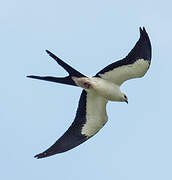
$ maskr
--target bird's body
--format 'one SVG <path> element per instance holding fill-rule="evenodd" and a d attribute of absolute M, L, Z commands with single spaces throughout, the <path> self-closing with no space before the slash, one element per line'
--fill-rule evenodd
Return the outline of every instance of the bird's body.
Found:
<path fill-rule="evenodd" d="M 69 128 L 52 146 L 42 153 L 35 156 L 37 158 L 42 158 L 67 151 L 77 146 L 87 140 L 98 132 L 104 125 L 107 122 L 108 118 L 106 110 L 106 105 L 108 101 L 113 101 L 128 102 L 128 98 L 120 89 L 121 84 L 127 80 L 135 78 L 143 77 L 149 68 L 151 61 L 151 44 L 147 33 L 144 27 L 143 30 L 140 27 L 140 38 L 134 47 L 128 55 L 123 59 L 113 63 L 109 65 L 100 71 L 93 77 L 89 78 L 79 72 L 57 57 L 49 51 L 47 52 L 51 57 L 55 59 L 57 63 L 63 67 L 69 74 L 69 76 L 62 78 L 46 76 L 47 77 L 35 76 L 29 76 L 27 77 L 43 80 L 66 84 L 68 85 L 77 86 L 81 87 L 83 89 L 80 98 L 75 118 L 72 124 Z"/>
<path fill-rule="evenodd" d="M 122 101 L 122 98 L 123 94 L 120 89 L 120 86 L 110 81 L 101 78 L 95 77 L 91 77 L 93 78 L 73 78 L 76 84 L 87 91 L 87 92 L 92 94 L 97 95 L 104 97 L 107 101 Z M 86 87 L 84 87 L 84 82 L 85 84 L 86 82 Z M 87 85 L 89 85 L 89 89 L 87 86 Z"/>

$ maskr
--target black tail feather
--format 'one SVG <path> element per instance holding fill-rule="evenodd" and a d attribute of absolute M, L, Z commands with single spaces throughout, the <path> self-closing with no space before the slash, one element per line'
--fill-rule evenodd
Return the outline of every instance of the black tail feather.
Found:
<path fill-rule="evenodd" d="M 72 76 L 75 77 L 86 77 L 86 76 L 82 74 L 78 71 L 76 70 L 66 63 L 49 51 L 47 50 L 45 51 L 61 66 L 69 73 L 69 76 L 63 77 L 58 77 L 44 76 L 40 76 L 30 75 L 26 77 L 31 78 L 42 80 L 54 82 L 59 83 L 70 85 L 77 86 L 73 80 L 72 81 Z"/>
<path fill-rule="evenodd" d="M 70 76 L 80 77 L 84 77 L 86 76 L 80 73 L 80 72 L 76 70 L 66 63 L 52 53 L 50 51 L 46 50 L 47 53 L 54 59 L 55 59 L 56 62 L 61 66 L 68 72 Z"/>
<path fill-rule="evenodd" d="M 62 78 L 55 77 L 45 76 L 37 76 L 31 75 L 26 77 L 36 79 L 43 80 L 53 82 L 64 84 L 70 85 L 77 86 L 70 76 L 69 76 Z"/>

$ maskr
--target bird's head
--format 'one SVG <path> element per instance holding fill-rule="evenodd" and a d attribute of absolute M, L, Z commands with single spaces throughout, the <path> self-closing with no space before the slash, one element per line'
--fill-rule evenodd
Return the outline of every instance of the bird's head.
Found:
<path fill-rule="evenodd" d="M 122 101 L 127 103 L 128 105 L 128 96 L 127 98 L 126 94 L 122 93 Z"/>

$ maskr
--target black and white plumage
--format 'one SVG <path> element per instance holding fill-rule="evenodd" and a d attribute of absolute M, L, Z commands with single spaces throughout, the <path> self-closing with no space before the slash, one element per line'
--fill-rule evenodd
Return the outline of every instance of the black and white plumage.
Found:
<path fill-rule="evenodd" d="M 142 30 L 140 27 L 140 37 L 138 41 L 134 47 L 128 55 L 123 59 L 113 63 L 109 65 L 100 71 L 92 78 L 87 77 L 64 62 L 49 51 L 46 51 L 51 57 L 69 73 L 69 76 L 62 78 L 53 77 L 45 76 L 47 77 L 35 76 L 26 76 L 31 78 L 49 81 L 71 85 L 75 86 L 79 86 L 84 89 L 81 94 L 75 118 L 72 124 L 62 137 L 59 138 L 52 146 L 42 153 L 36 155 L 35 158 L 42 158 L 67 151 L 77 146 L 87 140 L 99 131 L 104 125 L 108 119 L 106 111 L 106 105 L 108 101 L 119 101 L 128 103 L 128 99 L 126 95 L 120 90 L 120 85 L 127 80 L 134 78 L 138 78 L 143 76 L 149 68 L 151 61 L 151 44 L 147 33 L 144 27 Z"/>

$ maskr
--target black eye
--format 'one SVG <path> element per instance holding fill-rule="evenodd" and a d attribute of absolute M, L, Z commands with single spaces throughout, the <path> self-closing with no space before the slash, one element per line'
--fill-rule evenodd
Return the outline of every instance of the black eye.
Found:
<path fill-rule="evenodd" d="M 124 98 L 127 99 L 127 97 L 128 96 L 124 95 Z"/>

